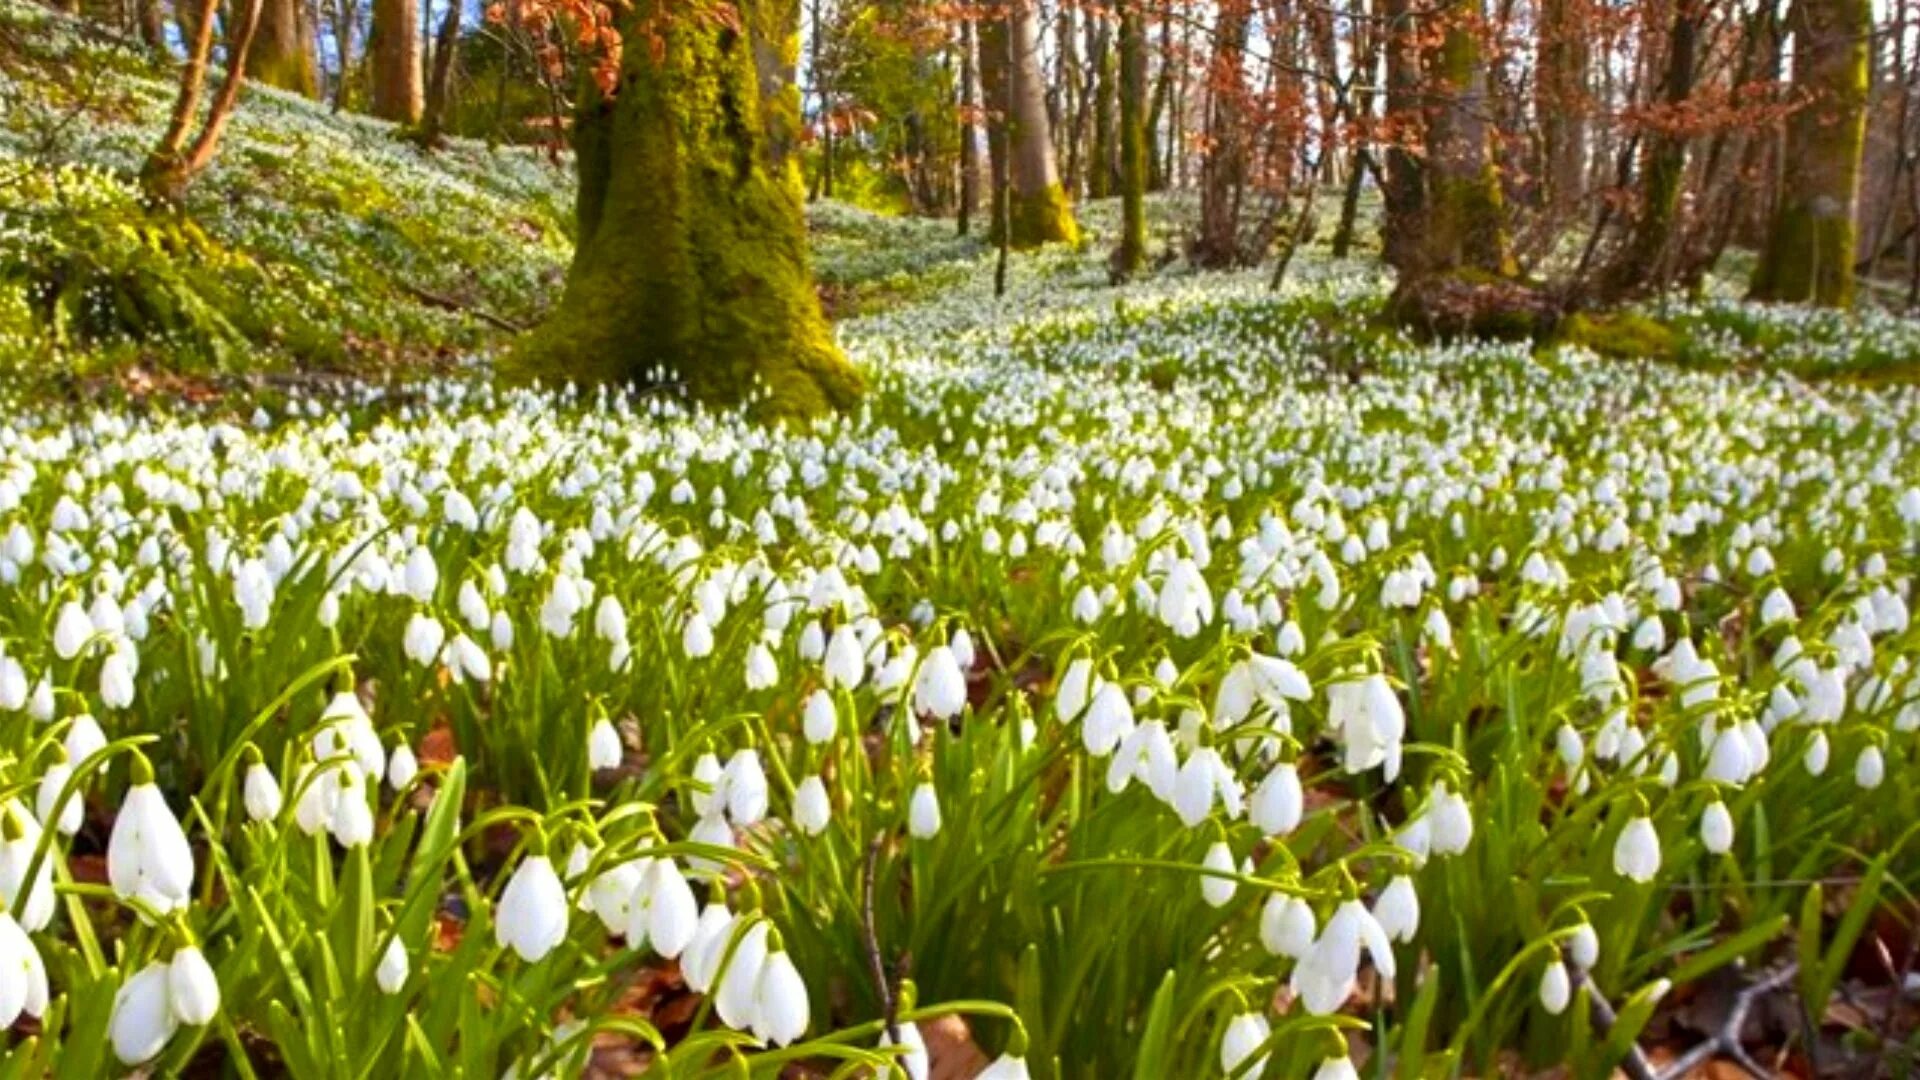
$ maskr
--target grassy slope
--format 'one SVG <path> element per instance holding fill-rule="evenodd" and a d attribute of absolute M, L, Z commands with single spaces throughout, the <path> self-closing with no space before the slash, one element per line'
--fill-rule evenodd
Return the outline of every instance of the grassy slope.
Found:
<path fill-rule="evenodd" d="M 569 173 L 533 152 L 461 143 L 428 155 L 400 139 L 390 125 L 323 107 L 274 90 L 249 86 L 213 167 L 191 190 L 185 220 L 141 207 L 133 181 L 147 148 L 156 140 L 174 91 L 171 65 L 21 0 L 0 2 L 0 188 L 0 364 L 44 366 L 50 359 L 82 374 L 141 361 L 188 371 L 269 369 L 295 363 L 326 366 L 465 351 L 488 345 L 502 332 L 478 310 L 514 324 L 537 317 L 561 279 L 568 256 Z"/>

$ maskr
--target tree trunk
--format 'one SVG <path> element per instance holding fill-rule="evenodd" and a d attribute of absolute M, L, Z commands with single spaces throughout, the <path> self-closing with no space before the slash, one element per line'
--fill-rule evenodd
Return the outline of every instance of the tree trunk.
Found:
<path fill-rule="evenodd" d="M 1071 199 L 1077 193 L 1082 153 L 1079 143 L 1080 119 L 1085 115 L 1081 65 L 1077 44 L 1079 33 L 1075 7 L 1071 4 L 1062 3 L 1056 20 L 1058 51 L 1056 66 L 1056 79 L 1059 90 L 1059 119 L 1053 129 L 1061 144 L 1056 153 L 1064 162 L 1062 184 Z"/>
<path fill-rule="evenodd" d="M 1156 192 L 1165 190 L 1168 182 L 1168 160 L 1159 152 L 1162 122 L 1169 106 L 1172 63 L 1171 6 L 1163 3 L 1161 11 L 1161 60 L 1154 84 L 1150 108 L 1144 120 L 1144 129 L 1148 147 L 1147 189 Z M 1142 84 L 1145 80 L 1144 42 L 1141 47 Z M 1145 21 L 1143 17 L 1140 28 L 1145 33 Z M 1124 159 L 1121 167 L 1124 174 Z"/>
<path fill-rule="evenodd" d="M 1792 14 L 1794 34 L 1793 83 L 1802 105 L 1788 123 L 1781 204 L 1750 287 L 1755 299 L 1847 307 L 1852 303 L 1856 239 L 1854 212 L 1864 144 L 1869 44 L 1873 25 L 1870 0 L 1796 0 Z"/>
<path fill-rule="evenodd" d="M 311 98 L 318 94 L 312 27 L 306 17 L 300 0 L 262 0 L 260 23 L 247 63 L 249 77 L 260 83 L 286 90 Z"/>
<path fill-rule="evenodd" d="M 577 251 L 562 298 L 551 318 L 509 357 L 505 370 L 514 377 L 599 382 L 678 381 L 699 401 L 726 404 L 746 401 L 769 417 L 805 417 L 854 404 L 862 381 L 839 352 L 812 288 L 799 168 L 785 152 L 799 123 L 797 93 L 783 70 L 798 44 L 798 9 L 774 0 L 733 0 L 738 20 L 719 19 L 709 0 L 689 11 L 686 0 L 639 0 L 627 11 L 618 96 L 609 101 L 593 90 L 580 95 L 574 135 L 580 176 Z"/>
<path fill-rule="evenodd" d="M 450 100 L 452 75 L 457 53 L 463 3 L 459 0 L 450 0 L 437 33 L 430 77 L 427 88 L 423 117 L 424 144 L 431 146 L 437 141 L 443 129 Z"/>
<path fill-rule="evenodd" d="M 1122 0 L 1119 6 L 1120 32 L 1120 132 L 1122 172 L 1122 231 L 1110 265 L 1115 281 L 1128 280 L 1144 267 L 1146 238 L 1144 200 L 1149 180 L 1147 129 L 1144 115 L 1146 90 L 1146 53 L 1140 0 Z"/>
<path fill-rule="evenodd" d="M 1588 108 L 1587 81 L 1591 64 L 1588 23 L 1582 0 L 1542 0 L 1538 18 L 1536 49 L 1539 58 L 1534 101 L 1542 138 L 1542 178 L 1545 189 L 1544 204 L 1555 217 L 1564 218 L 1574 212 L 1582 195 L 1587 168 Z"/>
<path fill-rule="evenodd" d="M 142 43 L 150 50 L 161 50 L 165 48 L 165 21 L 161 0 L 138 0 L 137 5 L 138 27 Z"/>
<path fill-rule="evenodd" d="M 1200 226 L 1188 257 L 1197 266 L 1215 268 L 1237 265 L 1243 258 L 1240 240 L 1240 205 L 1246 177 L 1246 158 L 1244 114 L 1247 90 L 1244 77 L 1245 49 L 1251 11 L 1250 0 L 1221 0 L 1209 68 L 1208 144 L 1200 166 Z"/>
<path fill-rule="evenodd" d="M 418 123 L 423 110 L 422 73 L 419 52 L 418 13 L 414 0 L 373 0 L 372 24 L 368 49 L 372 62 L 372 113 L 378 117 L 404 124 Z"/>
<path fill-rule="evenodd" d="M 1011 246 L 1029 248 L 1052 242 L 1075 242 L 1078 237 L 1077 226 L 1059 178 L 1047 116 L 1045 86 L 1040 64 L 1039 23 L 1032 0 L 1012 0 L 1005 18 L 986 20 L 980 28 L 982 81 L 988 112 L 995 198 L 1011 200 L 1004 213 L 997 208 L 994 217 L 996 231 L 1004 220 Z"/>
<path fill-rule="evenodd" d="M 978 87 L 976 38 L 973 18 L 963 14 L 960 26 L 961 74 L 959 118 L 960 136 L 959 204 L 957 214 L 957 231 L 962 237 L 970 233 L 972 215 L 978 210 L 980 191 L 984 181 L 980 160 L 978 116 L 980 109 Z"/>
<path fill-rule="evenodd" d="M 1113 56 L 1111 22 L 1099 13 L 1089 13 L 1089 25 L 1092 36 L 1089 54 L 1093 69 L 1094 95 L 1090 160 L 1086 172 L 1086 189 L 1089 199 L 1102 199 L 1110 196 L 1117 187 L 1117 158 L 1115 132 L 1116 66 Z"/>
<path fill-rule="evenodd" d="M 1404 277 L 1419 272 L 1424 253 L 1426 187 L 1421 162 L 1408 146 L 1406 139 L 1395 139 L 1388 145 L 1382 194 L 1384 214 L 1381 238 L 1384 261 Z M 1380 7 L 1381 24 L 1386 38 L 1386 119 L 1389 130 L 1417 125 L 1422 119 L 1422 84 L 1419 29 L 1413 25 L 1411 0 L 1382 0 Z"/>
<path fill-rule="evenodd" d="M 1646 136 L 1638 205 L 1631 233 L 1603 276 L 1599 295 L 1608 303 L 1660 290 L 1669 281 L 1674 263 L 1673 243 L 1688 157 L 1689 137 L 1669 127 L 1657 127 Z M 1694 87 L 1698 48 L 1705 12 L 1694 0 L 1674 0 L 1662 96 L 1672 115 L 1681 115 Z"/>
<path fill-rule="evenodd" d="M 1516 271 L 1507 240 L 1502 188 L 1490 155 L 1486 87 L 1486 63 L 1481 42 L 1482 0 L 1451 0 L 1444 12 L 1445 34 L 1431 61 L 1428 94 L 1438 102 L 1431 111 L 1427 134 L 1425 271 L 1446 273 L 1463 269 L 1510 278 Z"/>
<path fill-rule="evenodd" d="M 205 0 L 191 17 L 196 28 L 167 128 L 143 165 L 140 182 L 149 198 L 162 202 L 179 204 L 190 181 L 211 162 L 242 87 L 248 53 L 260 19 L 259 0 L 253 0 L 244 7 L 237 2 L 229 15 L 237 24 L 222 82 L 190 146 L 186 140 L 205 84 L 218 0 Z"/>

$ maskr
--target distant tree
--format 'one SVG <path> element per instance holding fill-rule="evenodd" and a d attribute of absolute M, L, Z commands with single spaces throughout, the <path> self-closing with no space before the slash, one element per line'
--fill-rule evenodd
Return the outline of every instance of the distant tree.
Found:
<path fill-rule="evenodd" d="M 248 76 L 257 82 L 310 97 L 318 95 L 314 29 L 300 0 L 261 0 L 260 23 L 247 58 Z"/>
<path fill-rule="evenodd" d="M 421 119 L 424 103 L 418 12 L 416 0 L 373 0 L 371 30 L 368 45 L 372 74 L 371 110 L 375 116 L 405 124 L 415 124 Z"/>
<path fill-rule="evenodd" d="M 994 197 L 993 236 L 998 241 L 1004 228 L 1007 242 L 1014 248 L 1028 248 L 1047 243 L 1078 240 L 1078 229 L 1058 171 L 1046 107 L 1046 85 L 1041 66 L 1039 24 L 1034 0 L 1005 0 L 997 14 L 984 19 L 979 27 L 980 63 L 987 114 Z"/>
<path fill-rule="evenodd" d="M 1149 155 L 1146 110 L 1146 73 L 1147 63 L 1144 21 L 1139 0 L 1121 0 L 1119 7 L 1120 35 L 1120 132 L 1122 219 L 1121 233 L 1111 261 L 1114 279 L 1123 280 L 1136 276 L 1144 266 L 1146 238 L 1144 202 L 1149 182 Z"/>

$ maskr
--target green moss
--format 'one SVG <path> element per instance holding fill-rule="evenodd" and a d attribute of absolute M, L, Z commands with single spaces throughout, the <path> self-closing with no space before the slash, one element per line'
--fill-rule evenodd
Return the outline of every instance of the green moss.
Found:
<path fill-rule="evenodd" d="M 1052 243 L 1078 244 L 1080 236 L 1070 201 L 1062 185 L 1056 183 L 1031 194 L 1011 193 L 1012 200 L 1007 217 L 1011 232 L 1010 246 L 1021 251 Z M 998 216 L 991 232 L 992 242 L 999 242 Z"/>
<path fill-rule="evenodd" d="M 583 177 L 583 221 L 598 223 L 583 237 L 561 301 L 549 320 L 515 349 L 503 367 L 509 379 L 682 384 L 696 399 L 720 405 L 752 400 L 767 416 L 798 419 L 852 406 L 864 382 L 839 351 L 812 288 L 797 167 L 769 138 L 796 125 L 797 98 L 790 88 L 763 95 L 753 43 L 720 18 L 690 17 L 676 7 L 671 18 L 647 24 L 655 6 L 641 3 L 629 14 L 635 26 L 668 26 L 657 48 L 627 51 L 620 89 L 606 117 L 605 153 L 581 157 L 582 168 L 605 168 L 605 177 Z M 755 27 L 763 14 L 749 4 L 741 24 Z"/>
<path fill-rule="evenodd" d="M 1646 359 L 1672 363 L 1683 358 L 1687 344 L 1686 336 L 1670 326 L 1644 314 L 1624 311 L 1608 313 L 1574 313 L 1561 321 L 1554 336 L 1554 343 L 1583 347 L 1599 355 L 1617 359 Z"/>

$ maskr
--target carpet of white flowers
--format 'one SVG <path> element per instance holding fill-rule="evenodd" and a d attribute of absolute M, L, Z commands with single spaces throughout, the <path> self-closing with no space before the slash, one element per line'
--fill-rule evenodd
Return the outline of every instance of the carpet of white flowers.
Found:
<path fill-rule="evenodd" d="M 1104 287 L 1097 254 L 1022 258 L 1010 297 L 992 300 L 985 266 L 960 247 L 902 272 L 948 274 L 944 295 L 841 326 L 874 391 L 860 413 L 786 431 L 646 393 L 496 390 L 481 375 L 204 406 L 75 407 L 9 400 L 0 437 L 0 1020 L 12 1025 L 0 1076 L 86 1076 L 213 1067 L 241 1076 L 818 1076 L 895 1064 L 916 1080 L 969 1059 L 989 1078 L 1423 1075 L 1567 1064 L 1601 1076 L 1630 1052 L 1669 991 L 1733 972 L 1772 980 L 1818 1014 L 1888 911 L 1910 910 L 1919 857 L 1920 632 L 1910 614 L 1920 535 L 1920 389 L 1798 379 L 1751 350 L 1717 372 L 1495 345 L 1414 347 L 1366 328 L 1382 283 L 1364 271 L 1307 260 L 1278 296 L 1259 273 Z M 1714 301 L 1682 317 L 1787 334 L 1809 321 L 1827 369 L 1911 354 L 1911 323 L 1819 320 Z"/>

